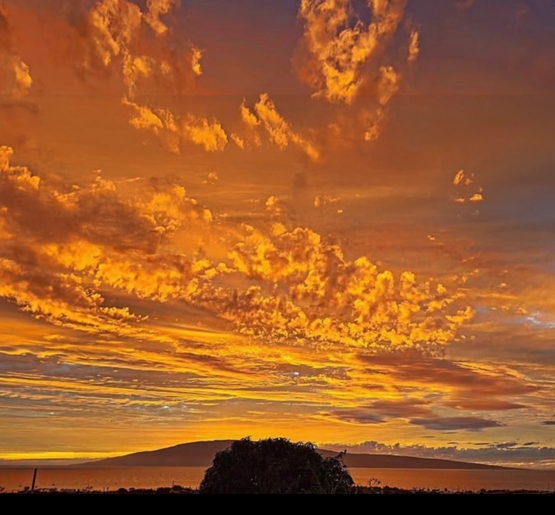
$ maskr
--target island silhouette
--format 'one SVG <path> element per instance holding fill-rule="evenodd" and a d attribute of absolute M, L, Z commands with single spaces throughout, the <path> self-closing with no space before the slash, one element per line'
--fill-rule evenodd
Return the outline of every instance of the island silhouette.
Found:
<path fill-rule="evenodd" d="M 192 442 L 152 451 L 139 452 L 119 457 L 90 462 L 76 466 L 91 468 L 132 467 L 210 467 L 216 454 L 230 448 L 235 440 L 222 440 L 218 441 Z M 445 460 L 392 455 L 358 454 L 347 453 L 343 459 L 348 468 L 403 469 L 467 470 L 498 470 L 504 468 L 491 465 Z M 325 458 L 335 457 L 340 453 L 331 450 L 319 449 L 320 454 Z"/>

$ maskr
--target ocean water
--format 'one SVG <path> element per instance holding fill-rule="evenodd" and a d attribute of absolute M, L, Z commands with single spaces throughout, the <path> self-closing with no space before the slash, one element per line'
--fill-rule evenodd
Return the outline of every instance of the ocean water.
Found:
<path fill-rule="evenodd" d="M 555 491 L 555 471 L 505 470 L 423 470 L 391 469 L 360 469 L 351 469 L 351 474 L 358 484 L 365 486 L 371 478 L 379 479 L 382 485 L 407 489 L 418 488 L 478 491 L 482 489 L 493 490 L 522 490 Z M 55 468 L 39 470 L 37 478 L 37 488 L 78 489 L 92 488 L 96 490 L 116 490 L 120 488 L 154 488 L 178 485 L 185 487 L 197 487 L 204 476 L 204 468 L 185 467 L 187 468 L 115 468 L 103 469 Z M 31 484 L 33 469 L 0 469 L 0 486 L 9 492 L 22 489 Z"/>

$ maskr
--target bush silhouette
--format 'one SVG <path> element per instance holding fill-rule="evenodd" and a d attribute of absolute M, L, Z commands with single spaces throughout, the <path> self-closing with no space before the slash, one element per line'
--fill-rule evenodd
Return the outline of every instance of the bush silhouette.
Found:
<path fill-rule="evenodd" d="M 200 494 L 347 494 L 352 493 L 354 486 L 353 480 L 341 458 L 323 458 L 312 444 L 293 443 L 285 439 L 273 439 L 254 442 L 249 439 L 245 439 L 233 443 L 230 449 L 217 454 L 211 468 L 207 470 L 200 487 Z"/>

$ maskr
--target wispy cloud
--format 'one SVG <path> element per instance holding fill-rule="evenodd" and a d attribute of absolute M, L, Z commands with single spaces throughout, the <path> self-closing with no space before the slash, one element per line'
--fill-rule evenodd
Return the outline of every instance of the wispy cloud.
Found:
<path fill-rule="evenodd" d="M 238 143 L 239 147 L 244 148 L 244 143 L 247 142 L 252 146 L 259 147 L 262 143 L 260 132 L 261 129 L 265 131 L 270 142 L 282 150 L 286 149 L 290 146 L 295 146 L 299 148 L 313 161 L 318 161 L 320 158 L 320 151 L 315 144 L 306 139 L 300 134 L 295 131 L 291 125 L 278 111 L 275 104 L 271 99 L 268 94 L 262 94 L 259 100 L 254 106 L 254 111 L 249 108 L 244 102 L 241 106 L 240 111 L 241 119 L 247 130 L 240 136 L 234 135 L 242 143 Z"/>
<path fill-rule="evenodd" d="M 412 424 L 424 427 L 427 429 L 435 431 L 466 431 L 479 432 L 489 428 L 501 427 L 500 423 L 496 421 L 487 419 L 472 417 L 432 417 L 430 418 L 416 418 L 411 420 Z"/>

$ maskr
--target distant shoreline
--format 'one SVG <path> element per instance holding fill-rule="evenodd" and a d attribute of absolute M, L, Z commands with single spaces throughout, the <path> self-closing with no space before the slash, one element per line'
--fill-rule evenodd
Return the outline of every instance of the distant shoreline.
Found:
<path fill-rule="evenodd" d="M 365 495 L 554 495 L 555 491 L 517 490 L 487 490 L 473 491 L 469 490 L 411 489 L 410 490 L 390 487 L 357 487 L 356 491 L 352 494 Z M 179 486 L 175 486 L 170 488 L 144 489 L 123 488 L 116 490 L 109 490 L 101 491 L 97 490 L 49 489 L 38 490 L 34 492 L 27 490 L 0 493 L 0 495 L 199 495 L 198 489 L 184 488 Z"/>
<path fill-rule="evenodd" d="M 153 451 L 146 451 L 113 458 L 73 465 L 74 468 L 117 468 L 124 467 L 128 468 L 147 467 L 210 467 L 216 454 L 227 449 L 233 444 L 233 440 L 223 440 L 219 441 L 193 442 Z M 346 453 L 343 458 L 344 462 L 350 469 L 363 468 L 371 469 L 438 470 L 511 470 L 510 468 L 490 465 L 455 461 L 451 460 L 382 454 L 368 454 Z M 336 457 L 340 452 L 323 449 L 318 450 L 325 458 Z"/>

